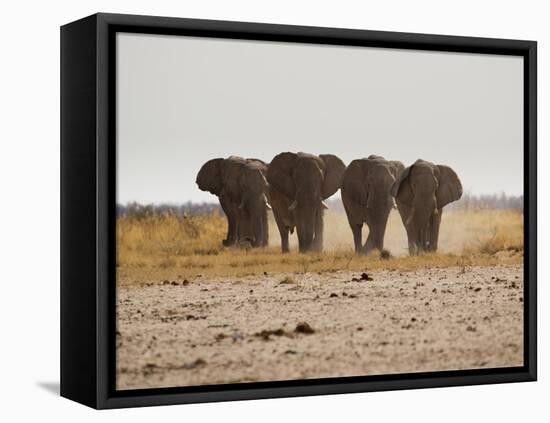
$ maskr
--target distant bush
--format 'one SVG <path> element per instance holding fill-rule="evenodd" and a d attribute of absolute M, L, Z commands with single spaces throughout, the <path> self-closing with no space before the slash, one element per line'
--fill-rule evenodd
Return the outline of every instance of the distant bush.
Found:
<path fill-rule="evenodd" d="M 517 196 L 511 196 L 504 193 L 483 195 L 473 195 L 468 193 L 464 193 L 460 200 L 449 204 L 446 209 L 450 210 L 457 209 L 475 210 L 486 209 L 504 210 L 508 209 L 512 210 L 523 211 L 524 205 L 524 199 L 523 195 Z"/>
<path fill-rule="evenodd" d="M 223 211 L 218 203 L 208 203 L 204 202 L 200 203 L 194 203 L 189 201 L 181 204 L 151 204 L 143 205 L 136 202 L 127 203 L 126 205 L 117 204 L 117 216 L 124 217 L 143 218 L 149 216 L 167 214 L 171 214 L 177 217 L 183 217 L 193 215 L 198 215 L 205 214 L 209 215 L 214 214 L 223 215 Z"/>

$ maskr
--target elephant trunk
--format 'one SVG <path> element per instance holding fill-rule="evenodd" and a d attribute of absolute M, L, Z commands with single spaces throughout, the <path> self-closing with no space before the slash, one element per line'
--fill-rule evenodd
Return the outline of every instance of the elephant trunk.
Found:
<path fill-rule="evenodd" d="M 416 233 L 416 244 L 419 251 L 429 250 L 431 239 L 431 224 L 432 218 L 436 209 L 436 202 L 434 194 L 429 196 L 419 196 L 415 198 L 412 205 L 411 212 L 407 220 L 407 226 Z"/>
<path fill-rule="evenodd" d="M 321 226 L 319 230 L 322 232 L 322 226 L 317 224 L 322 217 L 322 213 L 327 206 L 319 199 L 319 200 L 312 203 L 294 201 L 294 206 L 292 207 L 296 220 L 296 225 L 299 244 L 299 252 L 306 252 L 317 248 L 315 244 L 321 239 L 322 234 L 315 233 L 317 226 Z"/>

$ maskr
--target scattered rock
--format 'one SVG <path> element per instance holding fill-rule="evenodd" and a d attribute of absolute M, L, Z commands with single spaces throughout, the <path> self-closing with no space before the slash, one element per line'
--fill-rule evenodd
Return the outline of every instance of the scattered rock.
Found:
<path fill-rule="evenodd" d="M 201 367 L 205 365 L 206 365 L 206 361 L 200 358 L 197 359 L 189 363 L 186 363 L 181 366 L 182 369 L 185 369 L 189 370 Z"/>
<path fill-rule="evenodd" d="M 280 336 L 287 335 L 285 331 L 283 329 L 279 328 L 280 329 L 270 330 L 263 330 L 260 332 L 255 333 L 254 336 L 259 337 L 266 341 L 269 340 L 271 335 L 278 336 Z"/>
<path fill-rule="evenodd" d="M 283 280 L 280 281 L 280 284 L 294 284 L 296 283 L 294 279 L 290 276 L 286 276 Z"/>
<path fill-rule="evenodd" d="M 354 282 L 368 281 L 372 281 L 374 279 L 365 272 L 361 274 L 360 277 L 353 277 L 352 280 Z"/>
<path fill-rule="evenodd" d="M 306 322 L 301 322 L 299 323 L 298 323 L 294 331 L 294 332 L 299 333 L 308 334 L 312 334 L 316 331 Z"/>
<path fill-rule="evenodd" d="M 363 327 L 357 327 L 357 329 L 355 330 L 359 331 L 363 331 Z"/>
<path fill-rule="evenodd" d="M 226 338 L 227 337 L 224 333 L 220 333 L 215 336 L 216 341 L 220 341 Z"/>
<path fill-rule="evenodd" d="M 330 298 L 338 297 L 338 294 L 334 293 L 331 293 L 330 296 Z"/>
<path fill-rule="evenodd" d="M 163 283 L 163 285 L 169 285 L 170 283 L 170 281 L 168 280 L 164 280 Z"/>
<path fill-rule="evenodd" d="M 232 334 L 232 338 L 233 342 L 236 342 L 241 340 L 245 338 L 244 337 L 241 332 L 236 331 Z"/>
<path fill-rule="evenodd" d="M 184 279 L 182 283 L 183 286 L 186 286 L 190 284 L 189 280 L 185 279 Z"/>
<path fill-rule="evenodd" d="M 185 320 L 202 320 L 206 319 L 206 316 L 197 316 L 189 314 L 185 316 Z"/>
<path fill-rule="evenodd" d="M 468 331 L 472 332 L 476 332 L 477 328 L 476 330 L 476 327 L 472 326 L 469 326 L 465 329 Z"/>
<path fill-rule="evenodd" d="M 480 287 L 478 287 L 473 290 L 476 292 L 482 291 L 480 290 L 483 288 Z"/>
<path fill-rule="evenodd" d="M 289 350 L 291 349 L 287 350 L 283 353 L 289 355 L 293 355 L 297 354 L 297 352 L 293 350 Z"/>

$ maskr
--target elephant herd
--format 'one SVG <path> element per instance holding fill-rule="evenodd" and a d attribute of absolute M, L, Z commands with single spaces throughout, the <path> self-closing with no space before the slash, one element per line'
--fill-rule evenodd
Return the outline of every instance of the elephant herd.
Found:
<path fill-rule="evenodd" d="M 201 167 L 196 179 L 198 187 L 217 196 L 228 221 L 228 233 L 222 245 L 228 246 L 246 242 L 255 248 L 268 245 L 268 208 L 272 210 L 280 234 L 282 253 L 289 252 L 289 234 L 297 231 L 300 252 L 321 251 L 323 247 L 323 212 L 327 207 L 324 201 L 340 189 L 342 200 L 353 236 L 355 251 L 359 254 L 367 254 L 373 250 L 383 251 L 385 229 L 391 209 L 397 207 L 407 233 L 409 253 L 414 255 L 424 251 L 436 251 L 443 207 L 461 197 L 462 186 L 459 178 L 453 169 L 444 165 L 438 165 L 419 159 L 407 168 L 399 161 L 390 161 L 375 155 L 352 161 L 347 167 L 341 159 L 331 154 L 314 155 L 306 153 L 283 152 L 274 157 L 269 164 L 257 159 L 246 159 L 234 156 L 209 160 Z M 364 245 L 362 239 L 362 224 L 368 225 L 369 233 Z"/>

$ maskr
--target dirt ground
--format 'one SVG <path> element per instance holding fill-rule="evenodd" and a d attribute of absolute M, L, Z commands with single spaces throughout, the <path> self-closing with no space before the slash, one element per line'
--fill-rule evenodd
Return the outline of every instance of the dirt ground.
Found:
<path fill-rule="evenodd" d="M 178 279 L 145 281 L 138 284 L 120 284 L 117 290 L 117 389 L 129 389 L 382 374 L 518 366 L 523 365 L 523 265 L 499 265 L 490 267 L 454 267 L 443 269 L 426 269 L 409 272 L 383 270 L 366 273 L 345 271 L 297 274 L 267 274 L 244 278 L 197 277 L 192 280 Z"/>

